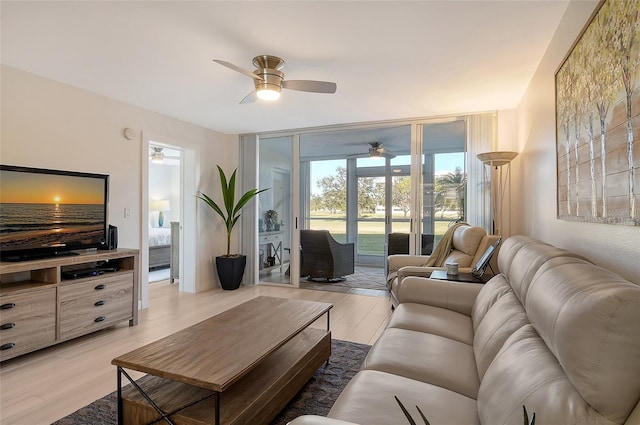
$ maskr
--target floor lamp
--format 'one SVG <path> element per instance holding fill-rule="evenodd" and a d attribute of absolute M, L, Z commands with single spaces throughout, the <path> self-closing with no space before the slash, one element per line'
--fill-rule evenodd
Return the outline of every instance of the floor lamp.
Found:
<path fill-rule="evenodd" d="M 510 190 L 511 185 L 510 180 L 510 170 L 511 162 L 518 154 L 517 152 L 505 151 L 498 151 L 494 152 L 489 152 L 478 154 L 477 157 L 485 166 L 484 171 L 484 180 L 490 182 L 491 230 L 492 235 L 502 235 L 502 226 L 503 204 L 506 190 Z M 505 164 L 507 166 L 505 171 L 504 169 Z"/>

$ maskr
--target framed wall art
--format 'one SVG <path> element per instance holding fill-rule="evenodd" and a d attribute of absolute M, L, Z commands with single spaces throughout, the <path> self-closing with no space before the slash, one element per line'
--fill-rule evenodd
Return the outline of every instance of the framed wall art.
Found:
<path fill-rule="evenodd" d="M 600 5 L 555 74 L 556 104 L 557 200 L 557 217 L 566 220 L 640 226 L 640 3 L 632 0 L 605 0 Z"/>

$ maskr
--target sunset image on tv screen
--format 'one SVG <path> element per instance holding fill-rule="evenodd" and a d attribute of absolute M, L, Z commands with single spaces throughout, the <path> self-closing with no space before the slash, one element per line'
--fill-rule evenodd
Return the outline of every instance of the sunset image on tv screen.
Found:
<path fill-rule="evenodd" d="M 0 248 L 5 250 L 17 247 L 24 249 L 41 248 L 94 243 L 104 236 L 105 216 L 105 180 L 101 178 L 3 170 L 0 173 Z"/>

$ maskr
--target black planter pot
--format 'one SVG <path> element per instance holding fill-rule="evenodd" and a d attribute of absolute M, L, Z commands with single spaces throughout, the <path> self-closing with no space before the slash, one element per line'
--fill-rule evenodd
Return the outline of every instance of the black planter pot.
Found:
<path fill-rule="evenodd" d="M 246 255 L 239 255 L 230 257 L 222 256 L 216 257 L 216 268 L 221 285 L 224 290 L 233 290 L 238 289 L 242 280 L 246 264 Z"/>

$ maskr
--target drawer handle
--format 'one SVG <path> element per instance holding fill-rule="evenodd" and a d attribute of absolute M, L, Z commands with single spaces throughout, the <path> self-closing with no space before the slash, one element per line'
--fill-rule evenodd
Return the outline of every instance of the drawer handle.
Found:
<path fill-rule="evenodd" d="M 12 348 L 15 346 L 15 343 L 11 342 L 9 343 L 7 343 L 0 346 L 0 350 L 4 351 Z"/>
<path fill-rule="evenodd" d="M 95 307 L 96 305 L 96 307 L 105 305 L 107 302 L 104 300 L 101 300 L 97 301 L 94 305 Z"/>
<path fill-rule="evenodd" d="M 7 303 L 2 305 L 1 304 L 0 309 L 3 310 L 11 309 L 17 306 L 16 305 L 15 303 Z"/>
<path fill-rule="evenodd" d="M 106 320 L 106 316 L 101 316 L 94 319 L 94 322 L 98 323 L 103 321 Z"/>
<path fill-rule="evenodd" d="M 15 323 L 8 323 L 0 325 L 0 330 L 6 330 L 11 329 L 15 327 Z"/>
<path fill-rule="evenodd" d="M 106 289 L 107 286 L 105 284 L 101 284 L 96 286 L 93 288 L 96 290 L 101 290 Z"/>

